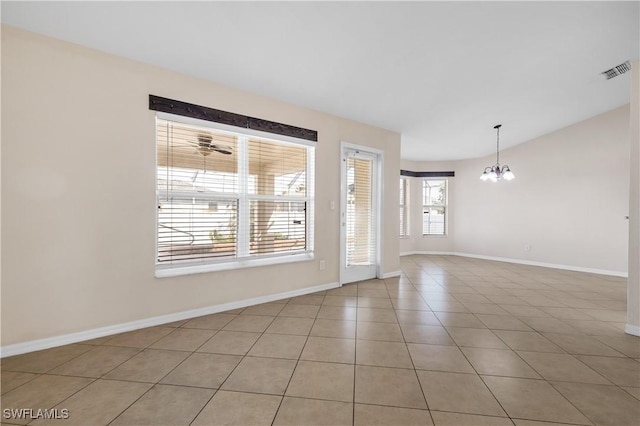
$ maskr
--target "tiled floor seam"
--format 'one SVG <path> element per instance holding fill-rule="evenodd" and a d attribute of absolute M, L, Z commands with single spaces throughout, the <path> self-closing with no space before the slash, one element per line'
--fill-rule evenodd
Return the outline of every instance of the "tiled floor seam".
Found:
<path fill-rule="evenodd" d="M 47 373 L 32 373 L 24 372 L 30 374 L 35 374 L 35 376 L 31 378 L 27 381 L 23 383 L 18 386 L 13 388 L 6 392 L 0 392 L 0 400 L 2 399 L 2 395 L 7 393 L 18 389 L 32 381 Z M 1 377 L 1 373 L 0 371 L 0 375 Z M 18 372 L 21 373 L 23 372 Z"/>
<path fill-rule="evenodd" d="M 66 398 L 63 399 L 63 400 L 53 406 L 55 407 L 63 403 L 72 397 L 97 381 L 101 379 L 98 378 L 98 379 L 93 378 L 95 379 L 93 380 L 86 385 L 79 389 L 75 392 L 70 395 Z"/>
<path fill-rule="evenodd" d="M 552 382 L 552 381 L 545 380 L 551 387 L 573 406 L 580 413 L 586 418 L 594 424 L 592 425 L 599 425 L 599 423 L 597 422 L 588 415 L 581 410 L 574 404 L 561 392 L 556 388 Z M 565 382 L 557 380 L 553 382 L 570 383 L 576 384 L 576 382 Z M 600 386 L 609 386 L 607 385 L 597 385 Z M 619 387 L 615 385 L 614 385 L 614 387 Z"/>
<path fill-rule="evenodd" d="M 320 309 L 320 307 L 315 315 L 314 320 L 309 331 L 306 336 L 304 345 L 302 347 L 299 354 L 286 386 L 281 397 L 279 404 L 274 414 L 271 424 L 273 426 L 284 401 L 288 389 L 290 385 L 297 368 L 300 362 L 300 359 L 308 342 L 310 335 L 312 329 L 317 319 Z M 326 297 L 326 292 L 323 298 L 323 303 Z"/>
<path fill-rule="evenodd" d="M 190 425 L 194 422 L 207 406 L 211 402 L 218 392 L 219 392 L 220 388 L 217 388 L 211 396 L 195 415 L 191 421 L 189 422 L 189 426 Z"/>
<path fill-rule="evenodd" d="M 353 361 L 354 365 L 353 372 L 353 392 L 352 399 L 353 397 L 352 412 L 352 425 L 355 425 L 355 418 L 356 412 L 355 414 L 356 400 L 356 370 L 357 356 L 358 326 L 357 328 L 358 320 L 358 310 L 356 307 L 355 320 L 356 325 L 354 335 L 354 356 Z M 358 296 L 358 289 L 356 286 L 356 299 Z"/>
<path fill-rule="evenodd" d="M 415 376 L 427 408 L 427 410 L 429 413 L 429 417 L 435 426 L 435 421 L 430 411 L 429 404 L 420 381 L 414 361 L 408 346 L 408 344 L 404 335 L 404 332 L 401 327 L 399 327 L 402 338 L 406 349 L 412 364 L 413 370 Z M 397 311 L 394 307 L 394 313 L 397 319 Z"/>
<path fill-rule="evenodd" d="M 248 353 L 255 345 L 259 339 L 264 333 L 263 331 L 260 336 L 251 346 L 247 351 L 240 359 L 236 366 L 232 369 L 224 380 L 220 383 L 218 387 L 213 394 L 208 400 L 201 408 L 189 424 L 193 423 L 215 396 L 222 388 L 224 384 L 246 357 Z M 160 382 L 170 374 L 183 363 L 192 355 L 196 353 L 198 349 L 199 349 L 215 336 L 220 331 L 222 331 L 222 328 L 212 336 L 195 350 L 187 357 L 177 365 L 169 372 L 158 381 L 158 383 Z M 276 317 L 268 324 L 272 324 Z M 226 354 L 216 354 L 219 355 L 228 355 Z"/>
<path fill-rule="evenodd" d="M 114 422 L 121 416 L 130 408 L 134 405 L 148 393 L 153 390 L 156 384 L 153 384 L 148 390 L 142 393 L 139 397 L 135 399 L 118 414 L 110 420 L 107 424 L 108 425 L 112 424 Z"/>
<path fill-rule="evenodd" d="M 457 345 L 454 339 L 456 346 L 471 367 L 475 373 L 480 379 L 485 387 L 489 392 L 503 411 L 507 417 L 511 418 L 509 414 L 503 405 L 494 393 L 482 378 L 482 377 L 464 351 L 462 351 L 461 347 Z"/>
<path fill-rule="evenodd" d="M 545 383 L 546 383 L 550 386 L 559 394 L 572 406 L 581 414 L 586 418 L 590 420 L 593 424 L 597 424 L 588 416 L 584 413 L 575 405 L 563 394 L 556 389 L 550 381 L 545 379 L 544 376 L 529 363 L 515 350 L 513 351 L 516 355 L 539 375 Z M 539 335 L 543 337 L 545 336 L 542 333 L 536 330 L 534 332 Z M 478 374 L 487 388 L 489 388 L 486 384 L 483 378 L 483 376 Z M 508 346 L 509 346 L 499 335 L 495 335 Z M 500 404 L 504 411 L 508 414 L 504 407 Z M 563 353 L 568 354 L 564 349 L 563 348 Z M 500 401 L 494 396 L 499 404 Z M 573 354 L 572 356 L 577 359 Z M 571 383 L 576 383 L 574 382 L 568 382 Z M 489 391 L 493 394 L 490 389 Z M 533 378 L 529 380 L 534 380 Z M 512 420 L 514 419 L 510 417 Z"/>

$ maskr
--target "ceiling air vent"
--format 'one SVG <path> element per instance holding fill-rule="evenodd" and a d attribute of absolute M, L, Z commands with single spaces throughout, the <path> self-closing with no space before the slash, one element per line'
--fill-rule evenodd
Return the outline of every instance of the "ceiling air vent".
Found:
<path fill-rule="evenodd" d="M 623 63 L 601 73 L 608 80 L 618 76 L 627 72 L 631 70 L 631 65 L 629 61 L 627 61 Z"/>

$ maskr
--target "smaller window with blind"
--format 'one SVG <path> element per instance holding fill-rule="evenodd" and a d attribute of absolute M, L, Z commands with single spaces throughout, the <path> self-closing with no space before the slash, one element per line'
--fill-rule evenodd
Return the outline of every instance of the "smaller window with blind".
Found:
<path fill-rule="evenodd" d="M 400 184 L 399 193 L 400 197 L 399 210 L 399 227 L 400 225 L 399 234 L 400 237 L 405 237 L 409 236 L 409 179 L 401 176 L 400 180 Z"/>
<path fill-rule="evenodd" d="M 425 179 L 423 182 L 423 236 L 445 236 L 447 228 L 446 218 L 447 216 L 447 179 Z"/>
<path fill-rule="evenodd" d="M 178 268 L 210 266 L 201 271 L 248 266 L 257 258 L 261 263 L 291 260 L 285 256 L 301 254 L 308 257 L 313 251 L 313 167 L 314 147 L 301 142 L 297 143 L 289 138 L 275 136 L 267 138 L 250 131 L 221 129 L 158 118 L 156 130 L 157 148 L 157 243 L 156 276 L 168 276 L 173 274 L 160 272 Z"/>

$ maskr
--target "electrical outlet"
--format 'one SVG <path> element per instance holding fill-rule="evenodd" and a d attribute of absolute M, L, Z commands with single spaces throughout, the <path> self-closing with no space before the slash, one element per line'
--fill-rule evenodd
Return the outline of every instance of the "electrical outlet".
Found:
<path fill-rule="evenodd" d="M 325 270 L 326 265 L 325 264 L 325 260 L 320 260 L 319 263 L 319 270 Z"/>

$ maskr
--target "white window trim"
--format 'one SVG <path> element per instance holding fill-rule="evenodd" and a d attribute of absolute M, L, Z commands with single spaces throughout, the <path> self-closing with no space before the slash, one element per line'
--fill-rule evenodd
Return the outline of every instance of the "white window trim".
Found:
<path fill-rule="evenodd" d="M 155 276 L 157 278 L 173 277 L 187 275 L 218 271 L 242 269 L 252 267 L 264 266 L 305 261 L 310 261 L 314 259 L 314 252 L 282 255 L 275 255 L 272 257 L 262 257 L 250 259 L 239 259 L 216 263 L 212 263 L 192 265 L 156 265 Z"/>
<path fill-rule="evenodd" d="M 409 178 L 405 176 L 401 176 L 400 178 L 404 183 L 404 198 L 403 202 L 398 206 L 404 209 L 404 234 L 399 235 L 399 239 L 407 239 L 411 238 L 411 234 L 410 207 L 409 200 L 410 182 Z"/>
<path fill-rule="evenodd" d="M 421 222 L 422 226 L 422 237 L 427 238 L 448 238 L 448 231 L 449 221 L 448 217 L 449 211 L 449 194 L 448 196 L 449 188 L 449 179 L 443 177 L 441 178 L 422 178 L 422 208 L 421 206 L 422 220 Z M 443 234 L 424 234 L 424 212 L 425 208 L 444 208 L 444 229 Z M 424 205 L 424 182 L 429 181 L 435 181 L 433 180 L 441 181 L 441 180 L 445 181 L 445 201 L 444 205 Z"/>
<path fill-rule="evenodd" d="M 172 277 L 218 271 L 230 270 L 314 260 L 315 166 L 315 160 L 314 155 L 307 155 L 307 197 L 267 196 L 258 194 L 248 195 L 245 190 L 240 193 L 217 194 L 203 198 L 236 198 L 240 204 L 239 208 L 245 211 L 248 218 L 249 200 L 266 200 L 280 202 L 294 201 L 298 202 L 303 201 L 307 203 L 306 226 L 306 248 L 303 252 L 287 253 L 276 253 L 272 255 L 264 255 L 257 257 L 229 258 L 222 260 L 195 260 L 177 264 L 161 264 L 157 263 L 158 255 L 158 228 L 156 215 L 155 238 L 155 278 Z M 315 148 L 316 144 L 310 141 L 287 136 L 276 135 L 266 132 L 242 128 L 240 132 L 237 127 L 214 122 L 160 112 L 156 112 L 156 120 L 165 120 L 201 128 L 205 130 L 215 129 L 236 134 L 239 139 L 238 147 L 241 167 L 248 169 L 248 136 L 254 136 L 266 140 L 286 145 L 303 146 Z M 157 188 L 157 165 L 154 169 L 155 176 L 156 198 L 156 204 L 161 196 Z M 241 234 L 248 238 L 248 232 L 239 233 L 237 247 L 241 248 Z M 239 189 L 243 190 L 246 183 L 244 179 L 239 179 Z M 245 250 L 239 249 L 237 256 L 246 256 Z M 155 147 L 155 158 L 157 158 L 157 141 Z M 193 193 L 184 194 L 193 197 Z M 242 225 L 238 221 L 238 229 Z M 242 213 L 239 209 L 238 216 Z M 204 194 L 198 194 L 199 198 Z"/>

